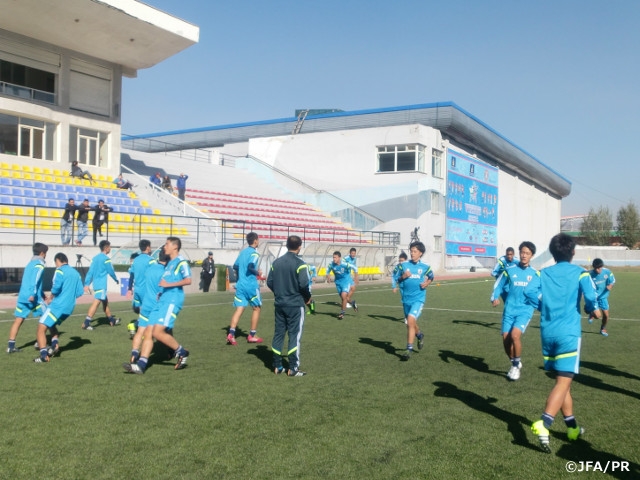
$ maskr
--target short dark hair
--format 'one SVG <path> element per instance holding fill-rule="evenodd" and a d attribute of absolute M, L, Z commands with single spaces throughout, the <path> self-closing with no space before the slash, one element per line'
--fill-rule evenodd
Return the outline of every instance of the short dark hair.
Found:
<path fill-rule="evenodd" d="M 169 255 L 164 252 L 164 248 L 159 251 L 158 258 L 158 262 L 163 263 L 167 263 L 171 260 L 170 259 Z"/>
<path fill-rule="evenodd" d="M 292 235 L 287 238 L 286 245 L 287 249 L 291 251 L 294 251 L 301 247 L 302 243 L 302 239 L 298 236 L 296 235 Z"/>
<path fill-rule="evenodd" d="M 339 251 L 335 251 L 334 250 L 333 255 L 337 255 L 337 256 L 341 257 L 341 252 Z"/>
<path fill-rule="evenodd" d="M 177 246 L 178 251 L 182 250 L 181 249 L 181 241 L 179 237 L 171 236 L 169 237 L 167 237 L 167 242 L 168 241 Z"/>
<path fill-rule="evenodd" d="M 595 258 L 592 263 L 592 266 L 595 270 L 604 266 L 604 263 L 602 259 L 600 258 Z"/>
<path fill-rule="evenodd" d="M 104 250 L 106 247 L 111 245 L 109 241 L 107 240 L 102 240 L 101 242 L 100 240 L 99 247 L 101 252 L 104 251 Z"/>
<path fill-rule="evenodd" d="M 532 255 L 535 255 L 536 251 L 536 245 L 529 241 L 523 241 L 519 246 L 519 251 L 523 249 L 521 248 L 527 248 L 531 251 Z"/>
<path fill-rule="evenodd" d="M 246 240 L 249 245 L 252 245 L 259 237 L 257 233 L 253 232 L 249 232 L 246 236 Z"/>
<path fill-rule="evenodd" d="M 36 256 L 40 255 L 42 253 L 47 253 L 48 249 L 48 246 L 42 243 L 34 243 L 32 251 L 33 251 L 33 255 Z"/>
<path fill-rule="evenodd" d="M 66 255 L 64 253 L 60 252 L 56 254 L 54 258 L 54 261 L 57 260 L 64 264 L 68 264 L 68 259 Z"/>
<path fill-rule="evenodd" d="M 399 255 L 399 258 L 407 260 L 408 258 L 408 256 L 406 252 L 402 251 Z"/>
<path fill-rule="evenodd" d="M 145 239 L 141 239 L 139 242 L 139 249 L 142 251 L 144 251 L 151 246 L 151 242 L 150 241 Z"/>
<path fill-rule="evenodd" d="M 574 238 L 564 233 L 560 233 L 551 238 L 549 246 L 549 250 L 556 262 L 560 262 L 565 261 L 570 262 L 574 256 L 576 243 Z"/>
<path fill-rule="evenodd" d="M 358 251 L 355 249 L 357 248 L 352 247 L 349 251 L 350 253 Z"/>
<path fill-rule="evenodd" d="M 409 246 L 409 250 L 410 249 L 414 247 L 420 251 L 423 255 L 425 253 L 426 249 L 425 245 L 421 242 L 417 241 L 416 242 L 412 242 Z"/>
<path fill-rule="evenodd" d="M 511 252 L 511 253 L 515 253 L 515 251 L 513 247 L 509 247 L 507 248 L 505 253 L 507 253 L 507 254 Z"/>

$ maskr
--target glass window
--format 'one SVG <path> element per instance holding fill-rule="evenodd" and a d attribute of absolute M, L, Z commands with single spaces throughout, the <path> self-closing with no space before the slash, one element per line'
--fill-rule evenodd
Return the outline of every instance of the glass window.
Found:
<path fill-rule="evenodd" d="M 442 237 L 440 236 L 434 236 L 434 252 L 441 252 L 442 250 Z"/>
<path fill-rule="evenodd" d="M 0 114 L 0 153 L 10 154 L 39 159 L 53 160 L 55 149 L 55 133 L 56 125 L 52 123 L 48 123 L 38 120 L 4 114 Z"/>
<path fill-rule="evenodd" d="M 440 213 L 440 195 L 438 192 L 432 191 L 431 194 L 431 212 L 434 213 Z"/>
<path fill-rule="evenodd" d="M 108 165 L 108 134 L 101 132 L 86 129 L 82 129 L 75 127 L 70 127 L 70 161 L 76 160 L 80 164 L 105 167 Z"/>
<path fill-rule="evenodd" d="M 12 155 L 18 155 L 18 130 L 19 118 L 15 116 L 0 114 L 0 153 Z"/>
<path fill-rule="evenodd" d="M 0 60 L 0 92 L 5 94 L 27 99 L 40 101 L 48 103 L 55 103 L 55 74 L 53 73 L 18 64 L 4 60 Z"/>
<path fill-rule="evenodd" d="M 425 172 L 424 157 L 424 146 L 420 145 L 411 144 L 409 145 L 401 145 L 379 146 L 377 149 L 377 172 L 395 172 L 416 171 Z"/>
<path fill-rule="evenodd" d="M 443 152 L 439 150 L 432 149 L 432 176 L 439 178 L 443 178 L 443 169 L 442 164 Z"/>

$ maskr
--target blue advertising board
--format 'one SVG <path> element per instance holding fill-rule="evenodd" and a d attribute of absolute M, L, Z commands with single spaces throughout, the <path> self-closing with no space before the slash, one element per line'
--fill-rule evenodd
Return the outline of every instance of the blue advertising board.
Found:
<path fill-rule="evenodd" d="M 497 257 L 498 179 L 498 169 L 470 156 L 448 149 L 447 154 L 446 234 L 445 241 L 447 255 L 455 255 L 493 257 Z"/>

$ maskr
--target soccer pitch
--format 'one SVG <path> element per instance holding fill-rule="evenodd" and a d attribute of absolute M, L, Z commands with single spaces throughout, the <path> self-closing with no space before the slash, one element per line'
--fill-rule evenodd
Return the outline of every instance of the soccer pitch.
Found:
<path fill-rule="evenodd" d="M 78 306 L 74 315 L 61 326 L 61 355 L 47 364 L 33 364 L 36 320 L 25 322 L 16 343 L 24 352 L 3 356 L 0 388 L 4 413 L 0 420 L 0 478 L 104 479 L 313 478 L 537 479 L 570 477 L 571 463 L 597 473 L 581 473 L 581 478 L 603 478 L 598 466 L 613 478 L 640 478 L 640 452 L 637 439 L 640 392 L 640 354 L 637 347 L 640 319 L 637 300 L 640 269 L 614 269 L 617 282 L 610 299 L 611 317 L 608 339 L 599 335 L 599 324 L 583 322 L 581 371 L 572 388 L 576 419 L 587 431 L 579 441 L 568 443 L 561 413 L 551 428 L 551 455 L 542 453 L 528 426 L 539 418 L 553 382 L 542 369 L 538 315 L 534 317 L 524 337 L 522 378 L 511 383 L 504 376 L 509 367 L 500 336 L 501 308 L 490 307 L 491 278 L 434 282 L 428 289 L 427 305 L 419 322 L 425 334 L 425 348 L 403 363 L 399 358 L 407 343 L 399 295 L 392 293 L 389 283 L 361 284 L 356 293 L 359 313 L 349 309 L 343 321 L 335 319 L 339 310 L 335 288 L 313 287 L 318 313 L 305 319 L 300 368 L 309 374 L 299 379 L 272 374 L 270 343 L 273 332 L 273 300 L 266 293 L 258 334 L 266 340 L 262 345 L 247 344 L 249 311 L 241 318 L 238 347 L 225 345 L 226 329 L 233 311 L 231 293 L 191 294 L 176 323 L 175 336 L 191 353 L 188 368 L 176 372 L 162 349 L 157 349 L 145 375 L 126 374 L 121 366 L 131 354 L 126 324 L 133 316 L 127 303 L 112 304 L 114 312 L 124 320 L 121 326 L 110 328 L 104 317 L 92 333 L 80 329 L 87 305 Z M 5 343 L 14 312 L 0 314 L 0 338 Z"/>

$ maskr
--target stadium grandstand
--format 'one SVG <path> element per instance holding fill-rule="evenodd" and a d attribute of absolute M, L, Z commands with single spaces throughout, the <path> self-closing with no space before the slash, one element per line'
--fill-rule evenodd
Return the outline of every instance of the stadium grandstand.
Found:
<path fill-rule="evenodd" d="M 120 123 L 122 76 L 135 77 L 139 69 L 148 68 L 198 42 L 199 28 L 138 1 L 121 3 L 114 0 L 26 0 L 11 3 L 0 20 L 0 98 L 0 196 L 3 267 L 21 267 L 28 255 L 15 254 L 37 240 L 55 246 L 61 245 L 60 218 L 67 199 L 103 201 L 112 209 L 104 233 L 114 246 L 113 263 L 127 263 L 140 237 L 159 244 L 167 235 L 179 235 L 186 244 L 185 254 L 199 260 L 205 251 L 215 248 L 217 263 L 231 263 L 249 230 L 260 234 L 263 269 L 282 252 L 285 237 L 295 233 L 304 239 L 303 258 L 323 269 L 334 251 L 357 246 L 362 274 L 378 279 L 413 238 L 425 242 L 429 262 L 436 271 L 490 267 L 505 248 L 526 238 L 542 246 L 559 228 L 561 199 L 570 193 L 569 181 L 452 101 L 355 111 L 300 109 L 290 118 L 135 136 L 122 135 Z M 181 173 L 188 175 L 185 200 L 149 181 L 152 176 L 169 177 L 174 187 Z M 73 161 L 92 175 L 93 180 L 70 176 Z M 119 190 L 113 180 L 121 173 L 135 188 Z M 90 247 L 58 247 L 71 258 Z M 68 30 L 52 26 L 69 25 Z"/>

